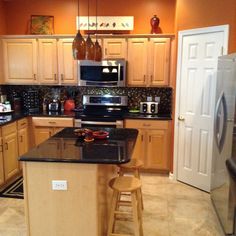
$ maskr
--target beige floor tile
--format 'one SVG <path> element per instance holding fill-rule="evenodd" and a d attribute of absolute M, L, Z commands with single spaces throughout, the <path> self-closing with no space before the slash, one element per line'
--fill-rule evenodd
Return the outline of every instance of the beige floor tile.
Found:
<path fill-rule="evenodd" d="M 170 180 L 167 176 L 151 174 L 141 174 L 143 198 L 144 202 L 143 221 L 144 236 L 224 236 L 216 215 L 212 206 L 209 194 L 192 187 L 176 181 Z M 24 219 L 24 200 L 0 198 L 0 236 L 26 236 L 26 227 Z M 128 222 L 118 222 L 116 228 L 123 233 L 133 233 L 133 228 L 132 223 Z"/>

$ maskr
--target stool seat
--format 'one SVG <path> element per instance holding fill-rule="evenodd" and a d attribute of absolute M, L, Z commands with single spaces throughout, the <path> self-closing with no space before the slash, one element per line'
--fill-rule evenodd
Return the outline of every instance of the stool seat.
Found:
<path fill-rule="evenodd" d="M 118 178 L 116 177 L 112 179 L 109 181 L 109 185 L 112 189 L 117 191 L 120 192 L 131 192 L 135 191 L 140 188 L 141 188 L 141 182 L 138 178 L 129 176 L 121 176 Z"/>
<path fill-rule="evenodd" d="M 143 166 L 143 162 L 141 160 L 135 159 L 131 159 L 130 162 L 124 164 L 120 164 L 119 167 L 125 169 L 138 169 L 142 167 Z"/>

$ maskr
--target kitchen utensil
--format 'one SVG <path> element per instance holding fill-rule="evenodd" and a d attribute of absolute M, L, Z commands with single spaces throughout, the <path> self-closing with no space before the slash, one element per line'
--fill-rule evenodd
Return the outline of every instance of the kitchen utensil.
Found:
<path fill-rule="evenodd" d="M 94 131 L 93 133 L 93 137 L 96 139 L 106 139 L 108 137 L 109 133 L 109 132 L 101 130 L 97 131 Z"/>

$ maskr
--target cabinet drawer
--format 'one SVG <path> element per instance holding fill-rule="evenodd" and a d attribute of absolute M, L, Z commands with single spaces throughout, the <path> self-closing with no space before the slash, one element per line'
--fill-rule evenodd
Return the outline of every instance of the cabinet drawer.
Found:
<path fill-rule="evenodd" d="M 18 130 L 22 128 L 24 128 L 28 126 L 28 119 L 26 118 L 24 118 L 17 121 L 17 128 Z"/>
<path fill-rule="evenodd" d="M 54 127 L 73 127 L 73 118 L 63 118 L 47 117 L 33 117 L 32 119 L 34 127 L 35 126 L 39 126 Z"/>
<path fill-rule="evenodd" d="M 16 122 L 14 122 L 7 125 L 4 125 L 2 128 L 2 135 L 4 136 L 17 131 L 17 127 Z"/>
<path fill-rule="evenodd" d="M 127 128 L 131 128 L 148 129 L 168 129 L 169 125 L 169 122 L 167 121 L 157 120 L 159 121 L 151 120 L 142 120 L 132 119 L 128 119 L 126 120 L 125 121 L 125 127 Z"/>

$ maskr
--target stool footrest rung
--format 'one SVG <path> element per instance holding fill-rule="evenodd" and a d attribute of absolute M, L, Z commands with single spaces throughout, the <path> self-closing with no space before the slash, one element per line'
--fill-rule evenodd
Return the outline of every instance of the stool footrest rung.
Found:
<path fill-rule="evenodd" d="M 120 217 L 116 216 L 115 219 L 117 221 L 126 221 L 133 222 L 133 219 L 128 217 Z"/>
<path fill-rule="evenodd" d="M 118 211 L 114 211 L 115 214 L 127 215 L 131 215 L 132 217 L 132 213 L 130 212 Z"/>
<path fill-rule="evenodd" d="M 130 234 L 119 234 L 114 233 L 110 234 L 110 236 L 133 236 Z"/>
<path fill-rule="evenodd" d="M 117 204 L 120 206 L 131 206 L 131 201 L 119 201 Z"/>

